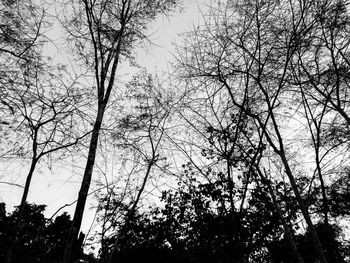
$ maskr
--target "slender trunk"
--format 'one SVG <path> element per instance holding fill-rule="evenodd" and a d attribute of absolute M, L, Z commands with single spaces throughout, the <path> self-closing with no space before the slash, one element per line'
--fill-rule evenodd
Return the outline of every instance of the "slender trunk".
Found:
<path fill-rule="evenodd" d="M 38 159 L 34 156 L 33 156 L 30 169 L 27 176 L 21 201 L 19 208 L 19 212 L 18 217 L 14 226 L 14 228 L 17 228 L 20 223 L 21 225 L 21 221 L 26 203 L 32 178 L 32 177 L 34 173 L 35 169 Z M 14 231 L 14 235 L 10 238 L 10 246 L 7 255 L 6 261 L 7 263 L 11 263 L 12 262 L 13 252 L 15 248 L 17 240 L 17 237 L 15 236 L 17 231 Z"/>
<path fill-rule="evenodd" d="M 298 248 L 297 247 L 291 231 L 284 218 L 281 210 L 278 205 L 275 204 L 276 200 L 274 200 L 274 204 L 276 209 L 277 210 L 279 215 L 282 222 L 283 227 L 285 232 L 285 237 L 289 246 L 290 250 L 291 249 L 293 257 L 293 261 L 294 259 L 296 263 L 304 263 L 304 260 L 299 252 Z"/>
<path fill-rule="evenodd" d="M 323 203 L 324 224 L 327 226 L 328 226 L 328 201 L 325 186 L 323 178 L 322 171 L 320 166 L 319 153 L 317 149 L 316 154 L 316 161 L 317 171 L 318 173 L 321 186 L 321 187 Z"/>
<path fill-rule="evenodd" d="M 305 204 L 297 186 L 294 176 L 293 176 L 286 158 L 284 154 L 281 154 L 281 158 L 283 162 L 285 169 L 287 175 L 291 184 L 294 193 L 297 199 L 300 208 L 308 227 L 309 232 L 310 231 L 313 242 L 314 249 L 320 261 L 320 263 L 326 263 L 328 262 L 325 256 L 320 240 L 312 221 L 307 207 Z"/>
<path fill-rule="evenodd" d="M 229 156 L 227 156 L 226 163 L 227 174 L 229 191 L 231 209 L 230 210 L 230 216 L 231 218 L 230 223 L 232 227 L 231 231 L 233 236 L 232 237 L 237 241 L 233 243 L 233 248 L 237 255 L 237 262 L 241 262 L 244 263 L 245 261 L 245 248 L 243 244 L 241 233 L 242 229 L 241 226 L 241 214 L 237 214 L 235 210 L 234 200 L 233 185 L 233 181 L 230 164 Z M 241 212 L 242 212 L 244 200 L 242 200 L 242 205 L 240 213 Z"/>
<path fill-rule="evenodd" d="M 138 192 L 137 196 L 133 205 L 127 215 L 125 222 L 124 227 L 127 228 L 130 222 L 130 221 L 136 210 L 136 208 L 141 197 L 142 192 L 143 192 L 145 187 L 153 165 L 156 161 L 156 158 L 154 154 L 151 160 L 149 162 L 145 176 L 143 180 L 142 186 Z M 116 249 L 119 242 L 120 235 L 117 235 L 116 239 L 114 243 L 110 254 L 106 261 L 106 263 L 111 263 L 115 255 Z"/>
<path fill-rule="evenodd" d="M 266 130 L 264 132 L 267 139 L 269 143 L 273 148 L 274 150 L 280 157 L 291 185 L 294 194 L 299 205 L 299 207 L 308 227 L 309 232 L 310 231 L 314 249 L 320 263 L 328 263 L 326 258 L 318 235 L 312 221 L 307 207 L 301 195 L 294 177 L 288 162 L 284 148 L 283 140 L 276 121 L 275 116 L 273 113 L 271 105 L 268 100 L 268 104 L 271 114 L 271 118 L 277 138 L 278 139 L 279 149 L 278 149 Z"/>
<path fill-rule="evenodd" d="M 19 209 L 20 215 L 22 214 L 27 200 L 28 195 L 31 182 L 34 171 L 38 160 L 35 158 L 33 158 L 32 161 L 31 166 L 29 172 L 27 176 L 25 185 Z"/>
<path fill-rule="evenodd" d="M 66 244 L 64 255 L 63 263 L 71 263 L 73 259 L 74 247 L 77 240 L 79 231 L 80 229 L 86 202 L 91 181 L 96 154 L 98 142 L 99 133 L 101 128 L 103 117 L 104 111 L 104 107 L 100 106 L 99 107 L 97 115 L 91 137 L 87 162 L 86 165 L 82 182 L 78 197 L 77 203 L 72 223 L 69 232 Z"/>
<path fill-rule="evenodd" d="M 278 204 L 276 196 L 269 181 L 262 175 L 261 171 L 259 171 L 260 176 L 266 181 L 274 206 L 279 216 L 283 226 L 285 233 L 285 237 L 292 252 L 293 256 L 293 261 L 294 259 L 296 263 L 304 263 L 304 260 L 299 252 L 298 248 L 297 247 L 291 231 L 285 219 L 282 211 Z"/>
<path fill-rule="evenodd" d="M 304 107 L 305 113 L 314 147 L 315 153 L 315 160 L 316 168 L 320 182 L 321 186 L 322 196 L 323 202 L 323 206 L 324 222 L 327 227 L 328 223 L 328 203 L 326 191 L 322 173 L 321 164 L 320 152 L 321 138 L 321 126 L 323 122 L 323 119 L 326 113 L 327 105 L 330 98 L 326 96 L 326 100 L 319 118 L 318 120 L 314 116 L 313 110 L 310 107 L 308 100 L 302 87 L 300 87 L 300 90 Z M 316 130 L 316 134 L 314 134 L 312 127 L 312 123 Z"/>

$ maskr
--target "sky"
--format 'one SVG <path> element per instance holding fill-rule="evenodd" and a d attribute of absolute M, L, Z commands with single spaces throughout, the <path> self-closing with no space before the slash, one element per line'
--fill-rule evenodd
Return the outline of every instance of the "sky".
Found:
<path fill-rule="evenodd" d="M 184 0 L 184 6 L 181 13 L 175 13 L 168 17 L 162 17 L 156 20 L 150 27 L 150 35 L 153 45 L 143 48 L 136 48 L 137 60 L 139 65 L 145 67 L 151 72 L 171 70 L 170 63 L 174 55 L 174 48 L 172 44 L 176 41 L 178 34 L 191 29 L 193 25 L 201 23 L 201 14 L 206 12 L 208 5 L 217 1 L 211 0 Z M 45 214 L 49 219 L 58 209 L 66 204 L 70 204 L 76 200 L 82 177 L 82 169 L 86 163 L 72 165 L 68 160 L 65 164 L 58 167 L 54 165 L 54 161 L 46 159 L 34 174 L 27 202 L 39 204 L 46 204 L 47 208 Z M 19 185 L 24 185 L 26 173 L 29 169 L 29 164 L 25 161 L 20 161 L 14 158 L 0 160 L 0 202 L 5 202 L 7 205 L 7 210 L 11 211 L 15 205 L 19 205 L 22 194 L 22 188 L 15 186 L 10 186 L 8 183 Z M 61 31 L 57 28 L 53 28 L 52 32 L 48 32 L 49 36 L 52 41 L 46 48 L 49 54 L 62 63 L 70 63 L 65 56 L 65 52 L 61 50 L 60 46 L 65 46 L 64 42 L 54 44 L 55 40 L 60 39 L 59 35 Z M 95 212 L 94 208 L 90 210 L 92 198 L 86 206 L 82 227 L 82 231 L 87 232 L 94 218 Z M 73 215 L 74 209 L 74 204 L 61 210 L 60 215 L 63 210 Z M 124 66 L 121 70 L 125 73 L 129 73 L 134 70 L 128 66 Z M 54 27 L 58 27 L 59 23 L 54 23 Z"/>
<path fill-rule="evenodd" d="M 146 67 L 150 70 L 171 70 L 169 63 L 175 54 L 173 43 L 175 43 L 178 35 L 185 31 L 191 30 L 193 26 L 202 22 L 202 18 L 201 13 L 205 13 L 208 7 L 213 0 L 185 0 L 183 12 L 178 12 L 168 17 L 160 17 L 150 28 L 150 38 L 155 44 L 146 50 L 142 49 L 138 49 L 138 62 Z"/>

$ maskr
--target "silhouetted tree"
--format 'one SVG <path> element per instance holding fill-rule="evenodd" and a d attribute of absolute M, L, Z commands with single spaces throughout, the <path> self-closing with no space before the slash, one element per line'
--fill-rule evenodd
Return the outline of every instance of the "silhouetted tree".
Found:
<path fill-rule="evenodd" d="M 330 173 L 329 160 L 336 162 L 338 152 L 332 152 L 334 145 L 326 148 L 325 135 L 330 123 L 336 127 L 340 118 L 346 121 L 348 108 L 347 101 L 348 88 L 347 73 L 348 27 L 348 1 L 292 1 L 229 1 L 216 8 L 212 8 L 206 17 L 205 24 L 186 34 L 186 42 L 179 47 L 177 71 L 186 85 L 186 92 L 193 101 L 200 98 L 204 101 L 222 100 L 222 104 L 213 104 L 219 113 L 228 108 L 238 116 L 241 111 L 248 119 L 254 135 L 256 148 L 252 149 L 253 153 L 264 145 L 266 150 L 257 160 L 251 159 L 256 169 L 260 169 L 261 182 L 271 184 L 271 194 L 275 189 L 275 184 L 285 176 L 295 197 L 293 205 L 297 204 L 309 234 L 313 243 L 314 254 L 320 262 L 327 263 L 327 257 L 315 225 L 322 215 L 326 224 L 329 220 L 329 197 L 326 184 L 331 180 Z M 319 183 L 322 209 L 315 211 L 312 200 L 308 200 L 313 189 Z M 312 156 L 314 171 L 309 172 L 309 166 L 303 163 L 305 156 Z M 300 130 L 305 131 L 305 126 L 310 132 L 305 140 L 301 140 L 307 133 L 297 131 L 294 126 L 296 120 L 301 123 Z M 300 136 L 291 136 L 291 130 Z M 347 152 L 340 148 L 344 157 Z M 300 185 L 301 178 L 307 182 Z M 277 198 L 276 204 L 283 203 Z"/>
<path fill-rule="evenodd" d="M 71 263 L 72 249 L 80 228 L 86 201 L 91 182 L 93 169 L 95 161 L 99 135 L 101 129 L 104 116 L 115 84 L 116 74 L 122 58 L 131 58 L 131 52 L 134 46 L 146 39 L 145 31 L 148 24 L 156 18 L 158 14 L 165 14 L 174 9 L 178 3 L 178 0 L 166 1 L 161 0 L 153 1 L 149 1 L 119 0 L 115 1 L 109 0 L 103 0 L 95 1 L 85 0 L 83 1 L 71 1 L 73 8 L 73 18 L 69 23 L 70 37 L 79 56 L 94 73 L 97 96 L 97 114 L 93 126 L 86 165 L 73 220 L 67 240 L 64 263 Z"/>
<path fill-rule="evenodd" d="M 12 112 L 2 117 L 8 121 L 9 125 L 3 128 L 4 137 L 13 143 L 8 145 L 6 155 L 15 156 L 18 158 L 28 158 L 30 161 L 19 209 L 18 220 L 20 221 L 20 215 L 23 210 L 29 194 L 32 179 L 38 164 L 43 158 L 49 156 L 54 159 L 54 155 L 61 151 L 66 151 L 77 144 L 90 132 L 82 129 L 78 124 L 82 120 L 81 105 L 86 103 L 86 94 L 80 93 L 71 86 L 66 86 L 67 84 L 61 79 L 63 75 L 67 75 L 65 71 L 58 69 L 56 73 L 51 67 L 46 66 L 44 67 L 39 66 L 35 67 L 27 68 L 23 74 L 23 79 L 16 84 L 9 84 L 5 86 L 7 90 L 7 96 L 3 100 L 12 107 Z M 12 250 L 10 247 L 7 262 L 11 261 Z M 14 238 L 13 242 L 17 242 Z"/>

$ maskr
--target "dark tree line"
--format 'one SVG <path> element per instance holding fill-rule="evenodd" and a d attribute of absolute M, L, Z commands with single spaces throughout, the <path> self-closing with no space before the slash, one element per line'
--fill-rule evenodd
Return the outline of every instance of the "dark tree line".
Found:
<path fill-rule="evenodd" d="M 164 206 L 145 213 L 135 215 L 131 223 L 120 228 L 120 240 L 114 262 L 248 262 L 248 257 L 251 262 L 296 262 L 288 241 L 283 236 L 284 230 L 281 224 L 281 219 L 273 204 L 267 186 L 254 187 L 248 200 L 249 206 L 241 212 L 227 210 L 227 206 L 230 196 L 228 182 L 219 181 L 203 184 L 196 182 L 194 178 L 195 174 L 190 166 L 184 168 L 192 171 L 186 182 L 179 183 L 178 190 L 163 192 L 162 199 Z M 344 258 L 348 255 L 350 247 L 348 243 L 338 241 L 341 231 L 338 226 L 319 223 L 315 227 L 326 255 L 328 262 L 346 262 Z M 298 249 L 305 262 L 314 262 L 317 257 L 313 252 L 310 232 L 293 235 Z M 293 221 L 297 219 L 297 208 L 293 207 L 291 213 L 289 226 L 293 228 Z M 242 190 L 234 186 L 235 195 L 241 194 Z M 290 192 L 283 193 L 284 199 L 294 199 L 287 196 Z M 104 241 L 113 244 L 114 236 Z M 232 219 L 240 216 L 240 221 Z M 296 200 L 288 200 L 292 204 Z"/>
<path fill-rule="evenodd" d="M 66 213 L 61 214 L 53 219 L 49 219 L 45 218 L 43 213 L 45 209 L 45 205 L 25 204 L 22 212 L 18 206 L 11 214 L 6 212 L 5 203 L 0 203 L 0 259 L 3 263 L 7 258 L 7 252 L 10 248 L 13 236 L 15 236 L 17 241 L 13 249 L 12 262 L 61 262 L 63 259 L 63 254 L 67 236 L 71 222 L 70 216 Z M 83 253 L 82 244 L 83 239 L 81 239 L 74 256 L 75 259 L 90 258 Z"/>

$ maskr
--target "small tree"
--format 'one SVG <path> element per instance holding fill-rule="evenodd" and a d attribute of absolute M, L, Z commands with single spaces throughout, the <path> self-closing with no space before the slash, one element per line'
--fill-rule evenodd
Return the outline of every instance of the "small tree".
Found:
<path fill-rule="evenodd" d="M 154 174 L 160 171 L 166 162 L 165 135 L 168 129 L 170 116 L 172 111 L 172 96 L 164 91 L 163 84 L 157 77 L 153 77 L 145 71 L 140 72 L 126 85 L 127 89 L 125 98 L 122 103 L 122 110 L 118 113 L 124 116 L 119 118 L 116 126 L 112 130 L 113 144 L 115 144 L 117 149 L 122 149 L 125 160 L 123 166 L 128 172 L 125 188 L 118 198 L 118 193 L 114 193 L 108 192 L 108 197 L 101 205 L 110 216 L 111 221 L 121 215 L 116 212 L 121 207 L 122 217 L 122 228 L 128 227 L 142 200 L 142 197 L 148 188 L 147 185 L 151 179 L 156 180 Z M 115 242 L 107 254 L 107 248 L 103 248 L 104 257 L 108 256 L 109 261 L 113 261 L 115 250 L 119 241 L 118 234 L 112 233 L 115 237 Z M 110 204 L 111 198 L 123 199 L 124 206 L 119 206 L 118 203 Z M 118 228 L 115 223 L 109 222 L 108 223 L 113 231 L 118 233 Z M 102 219 L 105 225 L 108 217 Z M 120 186 L 116 181 L 116 186 Z"/>
<path fill-rule="evenodd" d="M 15 84 L 7 85 L 6 91 L 7 95 L 4 99 L 12 110 L 5 118 L 8 127 L 3 130 L 8 140 L 13 142 L 14 145 L 8 145 L 9 148 L 6 155 L 14 155 L 20 158 L 28 158 L 30 161 L 30 167 L 26 179 L 19 209 L 19 219 L 26 204 L 33 175 L 40 160 L 44 157 L 53 155 L 59 151 L 66 150 L 70 147 L 75 145 L 90 132 L 82 130 L 78 124 L 83 116 L 80 111 L 82 103 L 86 104 L 86 94 L 80 93 L 73 89 L 74 84 L 70 87 L 61 79 L 65 72 L 59 70 L 57 77 L 52 71 L 48 74 L 48 68 L 43 69 L 39 66 L 32 68 L 27 68 L 23 73 L 22 81 Z M 8 262 L 11 262 L 12 252 L 10 248 L 8 256 Z M 16 237 L 12 240 L 16 243 Z M 20 224 L 21 220 L 17 223 Z"/>

